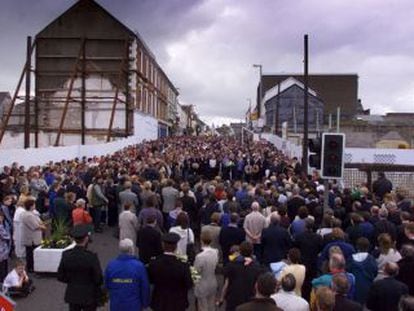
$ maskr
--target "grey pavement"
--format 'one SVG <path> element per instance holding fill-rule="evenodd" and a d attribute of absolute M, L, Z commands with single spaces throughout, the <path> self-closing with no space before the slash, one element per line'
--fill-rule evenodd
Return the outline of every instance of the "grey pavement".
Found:
<path fill-rule="evenodd" d="M 38 275 L 32 276 L 36 289 L 32 294 L 25 298 L 16 299 L 16 311 L 65 311 L 69 310 L 68 306 L 64 302 L 64 298 L 65 284 L 58 282 L 55 275 L 49 275 L 42 274 Z M 97 253 L 100 260 L 102 269 L 104 270 L 108 262 L 113 258 L 117 256 L 117 246 L 118 240 L 113 235 L 113 228 L 106 227 L 101 234 L 97 233 L 93 235 L 93 242 L 89 244 L 88 249 Z M 109 307 L 106 306 L 98 310 L 109 310 Z"/>
<path fill-rule="evenodd" d="M 16 311 L 69 311 L 68 305 L 64 303 L 64 293 L 66 285 L 57 281 L 56 275 L 49 275 L 41 274 L 32 276 L 36 289 L 32 294 L 25 298 L 16 299 Z M 89 244 L 88 249 L 98 254 L 101 265 L 103 271 L 110 260 L 116 257 L 118 253 L 118 239 L 113 236 L 114 228 L 105 227 L 103 233 L 95 233 L 93 236 L 93 242 Z M 195 298 L 191 292 L 189 295 L 190 308 L 186 310 L 192 311 L 195 310 Z M 99 309 L 99 311 L 109 311 L 109 304 Z M 219 275 L 219 284 L 223 278 Z M 220 310 L 224 310 L 223 306 Z"/>

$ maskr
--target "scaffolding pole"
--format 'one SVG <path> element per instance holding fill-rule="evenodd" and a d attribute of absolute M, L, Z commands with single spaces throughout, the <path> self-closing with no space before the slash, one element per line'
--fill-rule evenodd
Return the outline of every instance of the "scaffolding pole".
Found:
<path fill-rule="evenodd" d="M 119 71 L 118 80 L 115 86 L 115 95 L 112 108 L 110 119 L 107 136 L 107 142 L 111 142 L 110 141 L 112 135 L 112 131 L 115 114 L 117 104 L 118 100 L 119 89 L 122 81 L 122 74 L 125 63 L 124 65 L 125 57 L 121 62 Z M 127 50 L 129 46 L 129 40 L 125 38 L 125 50 Z M 128 104 L 126 100 L 126 108 Z M 127 127 L 127 122 L 126 125 Z"/>
<path fill-rule="evenodd" d="M 85 146 L 85 132 L 86 128 L 85 123 L 85 119 L 86 99 L 86 41 L 87 40 L 83 39 L 82 56 L 82 78 L 81 99 L 81 144 Z"/>
<path fill-rule="evenodd" d="M 130 121 L 129 100 L 130 99 L 129 92 L 130 91 L 129 86 L 129 71 L 127 70 L 126 74 L 125 89 L 125 137 L 128 137 L 129 133 Z M 126 51 L 126 56 L 125 56 L 129 63 L 130 58 L 129 57 L 130 51 L 129 42 L 130 41 L 126 40 L 126 46 L 125 53 Z M 127 63 L 126 65 L 127 69 L 129 68 L 129 64 Z M 120 71 L 122 72 L 123 67 Z"/>
<path fill-rule="evenodd" d="M 75 79 L 76 78 L 79 65 L 79 61 L 81 58 L 83 52 L 85 39 L 82 39 L 79 51 L 77 60 L 76 60 L 73 72 L 70 80 L 68 94 L 67 92 L 66 100 L 63 111 L 58 131 L 55 142 L 55 146 L 59 146 L 59 143 L 67 112 L 73 86 Z"/>
<path fill-rule="evenodd" d="M 9 110 L 7 112 L 6 117 L 4 121 L 3 127 L 1 128 L 0 135 L 0 145 L 2 141 L 7 127 L 13 110 L 15 105 L 16 100 L 18 96 L 18 93 L 20 90 L 21 85 L 23 81 L 23 79 L 27 73 L 28 64 L 27 59 L 21 74 L 14 94 L 11 102 Z M 30 51 L 30 58 L 32 54 L 36 43 L 36 39 L 32 45 Z"/>
<path fill-rule="evenodd" d="M 27 40 L 27 48 L 26 71 L 25 75 L 26 83 L 25 97 L 24 130 L 24 147 L 25 149 L 30 148 L 30 101 L 31 79 L 31 59 L 32 37 L 28 35 Z"/>

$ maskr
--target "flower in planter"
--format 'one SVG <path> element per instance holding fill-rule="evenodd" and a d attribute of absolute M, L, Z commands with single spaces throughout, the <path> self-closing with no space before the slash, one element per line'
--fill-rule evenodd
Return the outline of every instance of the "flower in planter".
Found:
<path fill-rule="evenodd" d="M 58 219 L 57 221 L 53 223 L 53 231 L 52 235 L 48 238 L 43 239 L 41 244 L 42 248 L 50 248 L 63 249 L 70 245 L 72 242 L 72 240 L 68 233 L 69 229 L 65 221 Z"/>

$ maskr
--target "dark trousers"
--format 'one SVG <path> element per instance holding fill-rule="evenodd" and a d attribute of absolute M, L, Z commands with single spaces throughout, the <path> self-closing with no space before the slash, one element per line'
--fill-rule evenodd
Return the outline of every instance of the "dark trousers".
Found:
<path fill-rule="evenodd" d="M 261 263 L 262 263 L 262 245 L 260 244 L 253 244 L 253 248 L 254 254 L 256 258 L 257 261 Z"/>
<path fill-rule="evenodd" d="M 33 272 L 34 270 L 34 263 L 33 252 L 36 247 L 38 247 L 38 245 L 34 245 L 30 246 L 26 246 L 26 263 L 27 271 L 29 272 Z"/>
<path fill-rule="evenodd" d="M 32 279 L 31 281 L 30 278 L 28 282 L 24 282 L 21 287 L 10 287 L 8 290 L 7 294 L 11 296 L 11 297 L 18 296 L 16 297 L 23 296 L 27 296 L 32 291 L 33 287 Z"/>
<path fill-rule="evenodd" d="M 166 230 L 166 231 L 167 233 L 170 227 L 169 222 L 169 213 L 166 213 L 162 212 L 163 216 L 164 224 L 164 228 L 162 228 Z"/>
<path fill-rule="evenodd" d="M 4 282 L 3 281 L 7 275 L 8 273 L 8 259 L 4 259 L 6 260 L 0 261 L 0 282 Z"/>
<path fill-rule="evenodd" d="M 69 304 L 69 311 L 94 311 L 98 308 L 94 305 L 85 305 L 73 304 Z"/>
<path fill-rule="evenodd" d="M 95 229 L 96 229 L 100 228 L 102 208 L 102 206 L 95 206 L 90 208 L 91 216 L 92 216 Z"/>

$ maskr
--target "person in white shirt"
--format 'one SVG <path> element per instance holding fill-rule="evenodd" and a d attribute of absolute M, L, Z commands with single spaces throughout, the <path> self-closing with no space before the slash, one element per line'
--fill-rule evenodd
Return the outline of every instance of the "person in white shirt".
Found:
<path fill-rule="evenodd" d="M 388 233 L 383 233 L 378 236 L 378 247 L 379 255 L 376 260 L 378 268 L 378 274 L 374 281 L 380 280 L 386 277 L 386 274 L 384 270 L 386 264 L 390 262 L 395 263 L 402 259 L 401 254 L 394 247 L 394 243 L 391 237 Z"/>
<path fill-rule="evenodd" d="M 194 294 L 198 302 L 198 311 L 212 311 L 216 310 L 215 302 L 217 289 L 217 279 L 215 273 L 219 258 L 217 249 L 211 247 L 212 238 L 210 232 L 206 231 L 201 233 L 202 252 L 201 252 L 196 256 L 194 266 L 196 270 L 200 273 L 201 278 L 195 285 L 194 290 Z"/>
<path fill-rule="evenodd" d="M 285 266 L 282 270 L 278 279 L 279 280 L 283 279 L 284 275 L 291 274 L 295 277 L 295 281 L 296 285 L 294 290 L 295 292 L 298 296 L 302 296 L 301 289 L 302 288 L 305 277 L 306 272 L 306 268 L 304 265 L 300 264 L 301 256 L 300 250 L 297 248 L 291 248 L 288 252 L 288 265 Z"/>
<path fill-rule="evenodd" d="M 294 275 L 289 273 L 283 277 L 281 282 L 282 288 L 275 294 L 270 297 L 275 300 L 277 306 L 285 311 L 309 311 L 309 305 L 307 301 L 295 293 L 296 281 Z"/>
<path fill-rule="evenodd" d="M 129 239 L 133 241 L 134 245 L 136 245 L 138 225 L 138 219 L 135 213 L 131 212 L 131 207 L 132 209 L 133 205 L 131 202 L 127 202 L 124 206 L 124 210 L 119 216 L 119 229 L 120 235 L 119 237 L 120 241 L 125 239 Z"/>
<path fill-rule="evenodd" d="M 177 225 L 171 228 L 170 228 L 169 232 L 178 234 L 180 236 L 180 240 L 178 241 L 177 246 L 176 252 L 178 255 L 182 255 L 187 256 L 187 245 L 190 244 L 194 243 L 194 234 L 191 228 L 189 228 L 189 220 L 188 216 L 185 212 L 181 212 L 177 217 L 176 224 Z"/>
<path fill-rule="evenodd" d="M 25 208 L 22 206 L 17 206 L 14 216 L 13 221 L 13 229 L 14 227 L 13 233 L 13 237 L 15 248 L 15 253 L 17 258 L 24 258 L 26 254 L 25 253 L 25 247 L 22 243 L 21 236 L 21 225 L 22 227 L 21 215 L 25 212 Z"/>
<path fill-rule="evenodd" d="M 25 270 L 25 265 L 23 261 L 17 260 L 15 264 L 15 268 L 9 272 L 3 282 L 3 291 L 6 291 L 9 295 L 14 296 L 26 296 L 32 292 L 35 289 Z"/>

